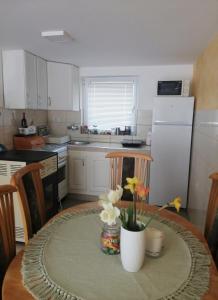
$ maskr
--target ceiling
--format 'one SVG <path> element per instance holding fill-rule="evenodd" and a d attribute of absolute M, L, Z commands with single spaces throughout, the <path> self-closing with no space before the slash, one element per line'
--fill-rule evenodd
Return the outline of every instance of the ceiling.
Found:
<path fill-rule="evenodd" d="M 79 66 L 118 66 L 172 64 L 180 64 L 193 63 L 198 55 L 207 45 L 211 39 L 215 37 L 218 32 L 218 0 L 0 0 L 0 48 L 23 48 L 50 60 L 71 62 Z M 71 42 L 60 44 L 43 39 L 40 35 L 41 31 L 64 29 L 75 39 Z"/>

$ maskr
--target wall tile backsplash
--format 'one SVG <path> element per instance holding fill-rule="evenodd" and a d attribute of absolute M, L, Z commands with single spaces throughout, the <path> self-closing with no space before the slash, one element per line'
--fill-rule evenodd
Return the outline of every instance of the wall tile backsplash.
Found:
<path fill-rule="evenodd" d="M 200 213 L 201 218 L 198 218 L 199 224 L 195 224 L 204 228 L 204 225 L 206 214 L 211 184 L 211 180 L 209 179 L 209 175 L 213 173 L 218 171 L 218 110 L 206 110 L 202 111 L 196 111 L 195 118 L 193 134 L 192 152 L 191 167 L 190 182 L 189 195 L 189 210 Z"/>
<path fill-rule="evenodd" d="M 60 135 L 61 134 L 66 135 L 66 134 L 70 135 L 72 139 L 77 139 L 102 142 L 119 142 L 123 139 L 129 136 L 96 135 L 92 134 L 87 135 L 83 134 L 80 134 L 80 130 L 71 131 L 73 130 L 67 130 L 67 126 L 74 124 L 81 125 L 81 112 L 57 111 L 48 111 L 48 124 L 52 134 Z M 147 133 L 151 127 L 152 119 L 152 110 L 139 110 L 137 114 L 137 135 L 132 137 L 134 139 L 140 139 L 145 140 Z"/>
<path fill-rule="evenodd" d="M 34 125 L 43 125 L 48 123 L 48 118 L 47 111 L 39 110 L 17 110 L 5 109 L 1 108 L 0 111 L 0 143 L 3 144 L 9 149 L 13 148 L 13 137 L 17 132 L 18 127 L 20 127 L 20 123 L 22 118 L 22 113 L 25 112 L 26 114 L 26 118 L 29 125 L 32 121 Z"/>
<path fill-rule="evenodd" d="M 122 139 L 131 137 L 130 136 L 120 136 L 80 134 L 80 130 L 76 130 L 74 131 L 67 129 L 67 126 L 74 124 L 81 125 L 81 112 L 65 111 L 54 111 L 32 110 L 22 110 L 0 109 L 0 143 L 4 144 L 7 148 L 11 149 L 13 146 L 13 135 L 17 134 L 17 129 L 20 125 L 22 117 L 22 113 L 25 112 L 28 124 L 29 124 L 33 121 L 33 125 L 48 125 L 50 129 L 52 134 L 57 135 L 70 135 L 72 139 L 76 139 L 87 140 L 97 142 L 108 142 L 119 143 Z M 140 139 L 145 140 L 147 133 L 151 127 L 152 119 L 152 110 L 139 110 L 137 114 L 137 135 L 133 136 L 130 138 L 136 139 Z"/>

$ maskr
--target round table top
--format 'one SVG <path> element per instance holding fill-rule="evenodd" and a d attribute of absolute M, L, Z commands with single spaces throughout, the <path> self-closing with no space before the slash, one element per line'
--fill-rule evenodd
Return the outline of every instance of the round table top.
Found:
<path fill-rule="evenodd" d="M 3 284 L 3 288 L 2 292 L 3 300 L 30 300 L 34 299 L 33 297 L 26 289 L 23 285 L 21 271 L 20 273 L 23 251 L 21 251 L 13 260 L 10 265 L 6 273 Z M 203 236 L 198 229 L 185 219 L 176 214 L 166 210 L 164 210 L 159 214 L 162 216 L 178 223 L 183 226 L 194 234 L 205 246 L 209 253 L 209 250 L 206 241 Z M 218 299 L 218 274 L 214 263 L 212 261 L 210 268 L 210 283 L 208 292 L 204 295 L 202 299 L 209 300 L 213 300 Z M 89 203 L 81 204 L 68 209 L 70 211 L 81 211 L 85 209 L 98 208 L 97 202 L 91 202 Z M 158 210 L 157 207 L 147 205 L 145 210 L 152 211 Z M 130 203 L 122 201 L 122 206 L 126 206 Z M 58 215 L 60 216 L 64 212 L 60 212 Z"/>

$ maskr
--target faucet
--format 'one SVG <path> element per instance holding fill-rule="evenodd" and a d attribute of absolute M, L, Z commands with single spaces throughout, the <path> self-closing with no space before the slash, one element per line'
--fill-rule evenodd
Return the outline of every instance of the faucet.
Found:
<path fill-rule="evenodd" d="M 79 125 L 78 125 L 74 123 L 71 125 L 67 126 L 67 129 L 70 129 L 74 131 L 77 130 L 79 130 Z"/>

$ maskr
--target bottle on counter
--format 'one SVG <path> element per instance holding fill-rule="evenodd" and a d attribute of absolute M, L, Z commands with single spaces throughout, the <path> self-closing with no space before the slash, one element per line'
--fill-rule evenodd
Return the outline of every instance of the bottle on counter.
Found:
<path fill-rule="evenodd" d="M 21 127 L 23 128 L 27 128 L 28 127 L 27 122 L 25 115 L 25 112 L 23 112 L 23 116 L 21 120 Z"/>

